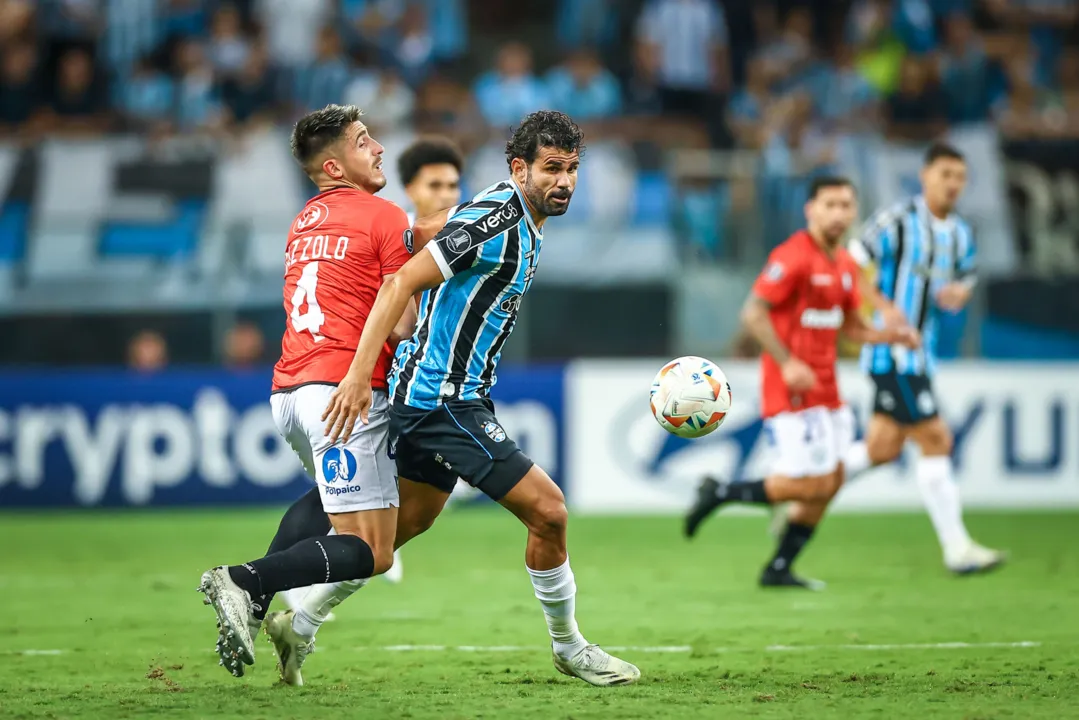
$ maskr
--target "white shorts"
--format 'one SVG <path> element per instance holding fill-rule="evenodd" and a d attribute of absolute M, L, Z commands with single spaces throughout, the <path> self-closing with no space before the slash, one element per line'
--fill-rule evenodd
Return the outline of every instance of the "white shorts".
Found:
<path fill-rule="evenodd" d="M 842 461 L 854 439 L 854 417 L 849 407 L 844 406 L 834 410 L 822 407 L 816 407 L 794 412 L 785 412 L 766 419 L 765 426 L 774 454 L 772 473 L 792 478 L 820 476 L 831 474 Z"/>
<path fill-rule="evenodd" d="M 396 465 L 389 455 L 388 438 L 389 428 L 388 399 L 385 391 L 377 390 L 373 393 L 368 425 L 357 420 L 348 439 L 331 446 L 325 434 L 325 422 L 321 419 L 335 387 L 330 385 L 312 384 L 271 395 L 271 409 L 277 429 L 298 455 L 307 473 L 317 483 L 325 512 L 330 514 L 399 507 Z"/>

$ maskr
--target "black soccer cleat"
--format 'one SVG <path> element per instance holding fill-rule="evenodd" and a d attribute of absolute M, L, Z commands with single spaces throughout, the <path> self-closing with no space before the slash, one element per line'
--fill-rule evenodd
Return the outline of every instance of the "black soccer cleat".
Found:
<path fill-rule="evenodd" d="M 778 570 L 769 565 L 763 571 L 759 583 L 761 587 L 775 587 L 798 588 L 815 591 L 822 591 L 825 587 L 825 583 L 819 580 L 804 578 L 795 575 L 787 568 Z"/>
<path fill-rule="evenodd" d="M 693 538 L 702 522 L 726 502 L 725 484 L 709 476 L 704 478 L 698 487 L 696 500 L 685 517 L 684 533 L 687 538 Z"/>

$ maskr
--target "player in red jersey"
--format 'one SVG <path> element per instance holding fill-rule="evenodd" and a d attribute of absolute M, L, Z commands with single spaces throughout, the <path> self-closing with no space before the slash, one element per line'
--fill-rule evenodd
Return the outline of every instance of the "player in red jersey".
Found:
<path fill-rule="evenodd" d="M 351 434 L 333 445 L 327 437 L 324 412 L 356 354 L 356 347 L 380 286 L 409 259 L 415 240 L 404 210 L 374 195 L 387 183 L 382 171 L 382 146 L 370 136 L 355 106 L 329 106 L 303 117 L 292 132 L 292 152 L 320 191 L 294 220 L 285 252 L 284 306 L 288 318 L 281 358 L 274 370 L 271 406 L 276 424 L 316 483 L 323 509 L 335 532 L 311 537 L 309 526 L 300 540 L 284 530 L 287 513 L 270 552 L 263 558 L 241 565 L 221 566 L 206 572 L 199 588 L 214 607 L 220 628 L 218 650 L 222 662 L 235 675 L 243 675 L 243 664 L 254 664 L 252 638 L 275 594 L 293 588 L 319 585 L 311 594 L 323 593 L 316 603 L 309 595 L 303 607 L 318 607 L 317 617 L 301 613 L 274 613 L 267 619 L 267 631 L 277 648 L 283 672 L 297 667 L 297 676 L 285 679 L 301 685 L 297 666 L 288 655 L 306 654 L 311 643 L 297 642 L 297 638 L 314 637 L 314 628 L 339 601 L 369 577 L 384 573 L 392 564 L 399 499 L 394 460 L 388 446 L 388 402 L 386 377 L 392 362 L 392 343 L 412 332 L 416 307 L 412 303 L 379 356 L 371 385 L 376 399 L 367 424 L 356 422 Z M 344 581 L 353 587 L 343 588 L 320 584 Z"/>
<path fill-rule="evenodd" d="M 790 566 L 811 537 L 843 479 L 841 459 L 853 438 L 853 415 L 840 398 L 836 374 L 838 336 L 841 332 L 856 342 L 919 345 L 918 333 L 909 326 L 882 330 L 870 328 L 859 314 L 858 265 L 839 243 L 856 217 L 857 201 L 853 185 L 844 178 L 824 177 L 813 180 L 805 210 L 808 228 L 794 234 L 772 252 L 743 309 L 743 323 L 762 347 L 762 416 L 776 455 L 772 473 L 764 480 L 725 482 L 708 477 L 700 484 L 697 501 L 686 517 L 685 535 L 692 537 L 705 517 L 727 502 L 769 504 L 792 502 L 787 527 L 775 554 L 761 575 L 760 585 L 820 588 L 822 584 L 794 576 Z"/>

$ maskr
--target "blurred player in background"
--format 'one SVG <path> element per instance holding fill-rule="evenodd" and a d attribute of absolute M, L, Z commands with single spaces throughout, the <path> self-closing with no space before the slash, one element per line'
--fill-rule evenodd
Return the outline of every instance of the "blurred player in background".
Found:
<path fill-rule="evenodd" d="M 463 166 L 463 157 L 459 148 L 451 140 L 436 137 L 418 139 L 404 151 L 398 160 L 398 170 L 407 195 L 412 204 L 413 212 L 409 213 L 410 221 L 430 216 L 459 204 L 461 196 L 461 174 Z M 471 500 L 483 494 L 461 478 L 447 503 Z M 394 567 L 386 576 L 388 580 L 399 572 L 400 564 L 395 559 Z"/>
<path fill-rule="evenodd" d="M 339 445 L 326 438 L 323 412 L 338 383 L 346 376 L 381 284 L 407 262 L 415 240 L 404 210 L 375 196 L 387 183 L 382 170 L 382 146 L 370 136 L 356 107 L 331 105 L 302 117 L 292 133 L 292 153 L 320 191 L 294 220 L 286 247 L 283 301 L 288 320 L 282 343 L 282 355 L 274 370 L 271 407 L 278 430 L 294 449 L 308 474 L 315 480 L 324 512 L 335 532 L 298 540 L 282 527 L 265 557 L 240 565 L 215 567 L 204 574 L 199 588 L 218 617 L 220 663 L 239 677 L 254 660 L 253 638 L 276 592 L 323 583 L 310 591 L 304 602 L 328 612 L 341 589 L 332 583 L 345 580 L 353 587 L 392 567 L 399 501 L 396 470 L 389 454 L 387 377 L 392 359 L 392 345 L 413 331 L 415 320 L 415 303 L 406 301 L 374 354 L 370 421 L 349 429 Z M 284 632 L 313 632 L 309 613 L 304 611 L 269 617 L 267 631 L 275 645 Z M 306 496 L 285 514 L 309 512 L 311 503 Z"/>
<path fill-rule="evenodd" d="M 382 346 L 410 299 L 423 290 L 422 310 L 415 334 L 398 348 L 392 382 L 393 447 L 399 472 L 402 502 L 397 534 L 398 547 L 433 525 L 460 476 L 515 514 L 528 529 L 525 564 L 548 625 L 556 670 L 595 685 L 625 685 L 639 680 L 639 669 L 591 644 L 580 633 L 575 617 L 576 584 L 566 549 L 567 515 L 563 493 L 544 471 L 523 454 L 497 420 L 489 394 L 503 346 L 515 324 L 520 304 L 535 275 L 546 218 L 566 213 L 575 187 L 582 143 L 581 131 L 566 114 L 542 110 L 526 117 L 507 143 L 506 155 L 512 176 L 480 192 L 472 201 L 455 209 L 442 231 L 383 287 L 365 327 L 352 369 L 335 392 L 328 413 L 330 440 L 348 433 L 372 408 L 371 383 Z M 310 638 L 296 637 L 297 644 L 310 643 Z"/>
<path fill-rule="evenodd" d="M 902 343 L 915 348 L 920 338 L 909 326 L 877 330 L 866 326 L 859 313 L 858 266 L 840 243 L 857 215 L 857 198 L 852 184 L 844 178 L 822 177 L 813 181 L 805 208 L 807 227 L 774 249 L 743 310 L 743 323 L 762 348 L 762 413 L 767 433 L 776 455 L 772 473 L 763 480 L 728 482 L 706 477 L 699 487 L 697 500 L 685 519 L 685 534 L 693 538 L 703 520 L 722 505 L 732 502 L 764 504 L 791 502 L 789 521 L 775 553 L 759 577 L 761 586 L 785 586 L 818 589 L 824 584 L 793 575 L 791 565 L 812 536 L 829 503 L 843 482 L 842 459 L 854 437 L 853 413 L 841 402 L 836 374 L 838 336 L 841 332 L 856 342 Z"/>
<path fill-rule="evenodd" d="M 848 477 L 899 458 L 906 440 L 912 440 L 922 451 L 915 465 L 918 486 L 941 545 L 945 566 L 957 574 L 989 570 L 1003 563 L 1004 555 L 973 542 L 964 525 L 959 490 L 954 480 L 951 456 L 953 436 L 938 410 L 931 381 L 935 363 L 933 353 L 941 313 L 958 313 L 969 301 L 975 282 L 975 246 L 971 226 L 954 211 L 966 183 L 966 162 L 954 147 L 939 143 L 929 147 L 921 173 L 922 194 L 877 213 L 850 245 L 851 253 L 860 266 L 876 266 L 876 284 L 863 283 L 874 310 L 877 327 L 911 324 L 924 336 L 924 347 L 911 349 L 881 344 L 867 345 L 862 352 L 862 366 L 877 387 L 866 440 L 853 444 L 844 459 Z"/>

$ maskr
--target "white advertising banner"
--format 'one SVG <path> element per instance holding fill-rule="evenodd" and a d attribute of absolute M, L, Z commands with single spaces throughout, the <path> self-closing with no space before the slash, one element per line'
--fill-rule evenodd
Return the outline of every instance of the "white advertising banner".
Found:
<path fill-rule="evenodd" d="M 575 511 L 602 513 L 679 513 L 689 507 L 697 484 L 704 473 L 729 478 L 761 478 L 768 470 L 769 452 L 759 415 L 759 364 L 736 361 L 720 363 L 732 386 L 734 405 L 723 426 L 713 434 L 697 440 L 682 440 L 663 431 L 651 416 L 648 404 L 649 384 L 663 361 L 584 361 L 570 365 L 566 378 L 566 478 L 570 504 Z M 1035 508 L 1079 507 L 1079 364 L 1034 364 L 962 362 L 942 366 L 934 382 L 942 414 L 955 432 L 957 477 L 967 508 Z M 838 510 L 912 509 L 921 506 L 912 466 L 915 450 L 909 447 L 902 461 L 873 470 L 843 488 L 834 506 Z M 860 433 L 870 413 L 873 385 L 855 365 L 843 365 L 840 374 L 841 390 L 858 417 Z"/>

